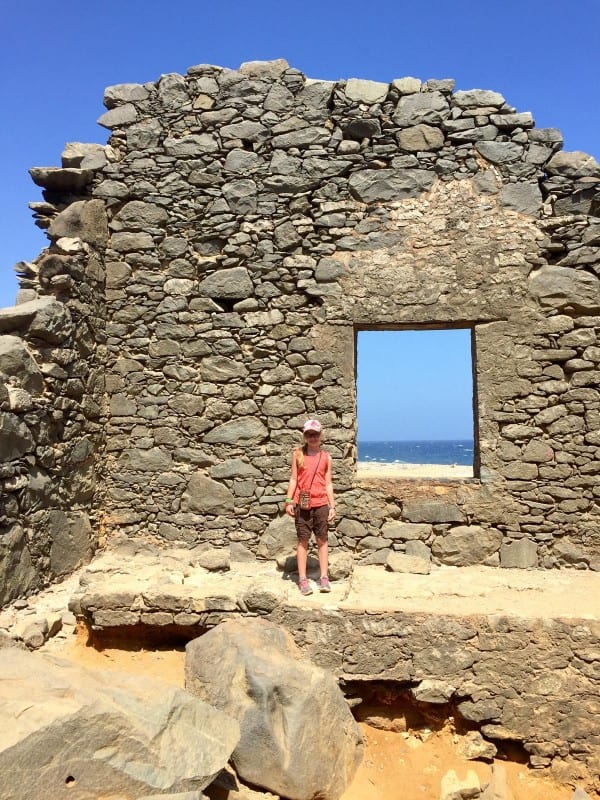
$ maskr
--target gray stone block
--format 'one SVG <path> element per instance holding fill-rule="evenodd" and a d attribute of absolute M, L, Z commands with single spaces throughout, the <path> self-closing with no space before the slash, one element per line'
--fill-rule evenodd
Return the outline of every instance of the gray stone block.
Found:
<path fill-rule="evenodd" d="M 500 566 L 507 568 L 535 568 L 538 564 L 538 548 L 536 544 L 530 540 L 526 539 L 521 539 L 516 541 L 504 543 L 500 549 Z"/>
<path fill-rule="evenodd" d="M 0 371 L 9 376 L 14 376 L 25 389 L 33 394 L 38 394 L 42 392 L 44 384 L 41 372 L 27 344 L 17 336 L 3 335 L 0 338 Z M 46 308 L 48 304 L 44 304 L 42 308 Z M 36 305 L 39 301 L 33 301 Z"/>
<path fill-rule="evenodd" d="M 0 413 L 0 461 L 6 462 L 18 459 L 24 455 L 31 452 L 35 449 L 36 444 L 31 431 L 28 427 L 20 418 L 13 414 L 9 413 Z"/>
<path fill-rule="evenodd" d="M 435 173 L 421 169 L 392 170 L 388 169 L 372 170 L 367 169 L 353 173 L 349 180 L 350 191 L 355 198 L 366 203 L 389 200 L 398 200 L 408 197 L 415 197 L 431 188 L 435 179 Z"/>
<path fill-rule="evenodd" d="M 447 100 L 441 92 L 429 92 L 412 94 L 401 97 L 396 108 L 393 118 L 394 123 L 400 127 L 407 127 L 423 123 L 430 125 L 438 125 L 450 116 L 450 108 Z"/>
<path fill-rule="evenodd" d="M 215 427 L 205 434 L 204 438 L 204 442 L 208 444 L 237 444 L 241 446 L 253 444 L 258 444 L 268 438 L 269 432 L 265 425 L 259 419 L 253 418 L 242 419 L 229 421 Z"/>
<path fill-rule="evenodd" d="M 502 542 L 502 534 L 498 531 L 492 529 L 488 530 L 476 525 L 465 525 L 452 528 L 447 534 L 437 537 L 432 546 L 432 553 L 444 564 L 455 566 L 466 566 L 481 563 L 498 551 Z"/>
<path fill-rule="evenodd" d="M 234 497 L 230 490 L 223 484 L 213 480 L 205 475 L 197 473 L 192 476 L 182 497 L 181 506 L 183 511 L 190 511 L 203 514 L 225 514 L 233 512 L 235 503 Z"/>
<path fill-rule="evenodd" d="M 129 125 L 137 121 L 138 117 L 138 112 L 134 105 L 130 103 L 126 103 L 115 107 L 102 114 L 97 120 L 97 123 L 105 128 L 112 129 L 118 128 Z"/>
<path fill-rule="evenodd" d="M 442 132 L 439 128 L 424 124 L 420 124 L 402 129 L 397 136 L 398 144 L 401 149 L 413 152 L 422 151 L 431 151 L 440 149 L 444 143 L 444 136 Z"/>
<path fill-rule="evenodd" d="M 432 524 L 441 523 L 462 522 L 464 518 L 462 511 L 455 505 L 444 501 L 432 500 L 411 500 L 403 503 L 402 511 L 403 517 L 414 523 L 428 523 Z"/>
<path fill-rule="evenodd" d="M 385 564 L 386 568 L 393 572 L 404 573 L 421 574 L 425 575 L 430 573 L 431 569 L 430 560 L 417 556 L 391 551 L 387 557 Z"/>
<path fill-rule="evenodd" d="M 559 310 L 570 307 L 582 313 L 598 313 L 600 309 L 600 280 L 594 275 L 587 272 L 566 267 L 547 265 L 532 272 L 529 278 L 529 290 L 532 296 L 539 300 L 541 305 Z"/>
<path fill-rule="evenodd" d="M 508 184 L 504 186 L 500 193 L 500 203 L 506 207 L 527 215 L 534 216 L 538 215 L 542 206 L 542 195 L 537 183 L 520 183 L 516 184 Z"/>
<path fill-rule="evenodd" d="M 15 525 L 0 537 L 0 606 L 5 604 L 25 594 L 35 587 L 38 577 L 37 572 L 32 562 L 24 532 L 20 525 Z"/>
<path fill-rule="evenodd" d="M 455 104 L 462 108 L 472 108 L 492 106 L 501 107 L 505 102 L 504 97 L 499 93 L 494 91 L 477 89 L 472 90 L 458 91 L 454 93 L 452 99 Z"/>
<path fill-rule="evenodd" d="M 570 178 L 589 177 L 600 178 L 600 165 L 594 157 L 586 153 L 579 151 L 562 151 L 555 154 L 546 165 L 546 171 L 551 175 L 560 175 Z"/>
<path fill-rule="evenodd" d="M 456 690 L 456 687 L 451 685 L 445 681 L 436 679 L 426 679 L 421 681 L 418 685 L 410 690 L 411 695 L 418 701 L 435 704 L 443 704 L 448 702 Z"/>
<path fill-rule="evenodd" d="M 257 550 L 258 557 L 272 559 L 276 559 L 280 556 L 286 558 L 295 554 L 297 543 L 297 538 L 294 521 L 289 515 L 285 514 L 282 516 L 278 517 L 271 521 L 260 538 Z"/>
<path fill-rule="evenodd" d="M 476 143 L 475 147 L 480 154 L 487 160 L 494 164 L 503 164 L 512 162 L 521 158 L 523 154 L 523 147 L 513 142 L 482 141 Z"/>
<path fill-rule="evenodd" d="M 200 294 L 217 299 L 243 299 L 251 296 L 253 292 L 253 284 L 247 269 L 240 267 L 221 270 L 207 277 L 200 281 L 198 289 Z"/>
<path fill-rule="evenodd" d="M 50 541 L 50 568 L 53 576 L 62 576 L 67 575 L 83 564 L 89 561 L 92 555 L 94 547 L 94 536 L 87 513 L 83 511 L 68 511 L 51 510 L 43 513 L 42 518 L 46 535 Z"/>
<path fill-rule="evenodd" d="M 346 97 L 351 100 L 360 103 L 371 104 L 383 102 L 385 99 L 389 90 L 389 84 L 375 81 L 351 78 L 346 82 L 345 91 Z"/>
<path fill-rule="evenodd" d="M 48 229 L 48 236 L 57 239 L 63 237 L 76 237 L 97 247 L 104 247 L 108 240 L 108 225 L 104 202 L 100 200 L 91 200 L 87 201 L 77 201 L 71 204 L 63 211 L 54 217 Z"/>
<path fill-rule="evenodd" d="M 409 540 L 426 539 L 432 534 L 433 530 L 432 525 L 428 524 L 410 523 L 394 521 L 384 523 L 381 531 L 383 536 L 389 539 L 396 540 L 396 539 L 405 541 Z"/>
<path fill-rule="evenodd" d="M 51 191 L 72 191 L 77 192 L 85 188 L 92 180 L 94 176 L 93 170 L 88 169 L 45 167 L 35 167 L 28 170 L 35 184 Z"/>

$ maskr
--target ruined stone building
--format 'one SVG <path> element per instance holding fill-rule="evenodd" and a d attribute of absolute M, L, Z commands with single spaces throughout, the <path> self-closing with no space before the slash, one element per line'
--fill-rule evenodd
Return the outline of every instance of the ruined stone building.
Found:
<path fill-rule="evenodd" d="M 311 80 L 282 61 L 243 64 L 239 71 L 204 65 L 142 85 L 124 84 L 107 88 L 100 124 L 112 131 L 107 145 L 68 143 L 60 166 L 30 170 L 45 199 L 31 205 L 51 244 L 34 262 L 17 264 L 21 286 L 16 307 L 0 310 L 0 597 L 3 603 L 71 572 L 116 532 L 163 542 L 228 544 L 239 553 L 256 553 L 263 533 L 281 516 L 291 448 L 307 415 L 321 419 L 334 462 L 340 517 L 331 544 L 365 563 L 383 563 L 389 551 L 418 554 L 438 564 L 537 568 L 600 567 L 600 429 L 598 328 L 600 324 L 600 165 L 582 152 L 563 152 L 560 131 L 536 128 L 530 112 L 519 112 L 494 90 L 454 91 L 454 81 L 404 78 L 390 82 Z M 355 339 L 359 330 L 469 328 L 472 336 L 476 446 L 475 478 L 463 481 L 368 482 L 356 474 Z"/>

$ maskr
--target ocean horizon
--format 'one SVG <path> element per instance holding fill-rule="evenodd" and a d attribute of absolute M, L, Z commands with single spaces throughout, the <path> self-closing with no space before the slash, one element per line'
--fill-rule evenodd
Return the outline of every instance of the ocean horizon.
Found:
<path fill-rule="evenodd" d="M 474 443 L 472 439 L 458 439 L 454 440 L 414 440 L 358 441 L 358 462 L 364 462 L 434 464 L 472 466 L 474 457 Z"/>

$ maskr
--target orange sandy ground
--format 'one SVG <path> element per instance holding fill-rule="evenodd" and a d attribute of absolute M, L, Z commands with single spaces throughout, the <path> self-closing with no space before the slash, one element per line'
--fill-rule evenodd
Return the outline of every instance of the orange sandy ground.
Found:
<path fill-rule="evenodd" d="M 441 777 L 452 768 L 464 779 L 468 770 L 475 770 L 483 784 L 489 780 L 490 765 L 480 762 L 463 760 L 457 752 L 456 738 L 449 726 L 439 731 L 430 733 L 419 731 L 405 733 L 383 730 L 361 723 L 366 746 L 364 758 L 352 784 L 343 796 L 343 800 L 439 800 Z M 109 648 L 98 650 L 85 644 L 84 632 L 68 644 L 60 655 L 91 667 L 108 668 L 149 675 L 182 687 L 184 683 L 184 650 L 128 650 Z M 573 788 L 561 786 L 515 762 L 503 761 L 507 771 L 509 784 L 515 800 L 571 800 Z"/>

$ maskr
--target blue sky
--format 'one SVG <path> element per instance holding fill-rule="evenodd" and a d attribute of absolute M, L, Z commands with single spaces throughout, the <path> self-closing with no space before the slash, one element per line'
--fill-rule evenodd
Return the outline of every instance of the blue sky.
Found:
<path fill-rule="evenodd" d="M 0 306 L 13 304 L 17 288 L 12 267 L 17 261 L 33 259 L 45 244 L 45 236 L 33 224 L 27 202 L 42 199 L 41 192 L 31 181 L 27 171 L 30 166 L 58 165 L 66 141 L 106 142 L 109 133 L 94 122 L 103 113 L 102 98 L 104 87 L 115 83 L 155 81 L 162 73 L 183 72 L 192 64 L 211 63 L 234 68 L 247 60 L 283 58 L 312 78 L 335 79 L 358 77 L 384 81 L 410 75 L 421 79 L 454 77 L 457 89 L 483 88 L 499 91 L 520 111 L 531 111 L 539 127 L 560 127 L 568 150 L 582 150 L 600 158 L 600 0 L 485 0 L 430 0 L 426 3 L 385 0 L 373 4 L 351 0 L 305 0 L 298 4 L 277 0 L 102 0 L 58 0 L 2 0 L 0 19 L 0 163 L 3 187 L 0 197 Z"/>
<path fill-rule="evenodd" d="M 360 331 L 357 340 L 357 388 L 359 441 L 405 440 L 472 439 L 473 432 L 471 331 L 467 329 L 446 330 Z"/>

